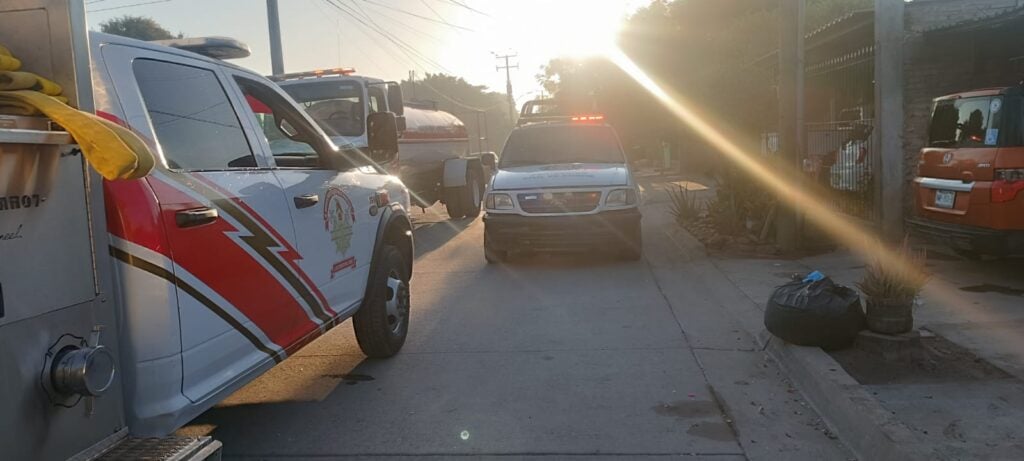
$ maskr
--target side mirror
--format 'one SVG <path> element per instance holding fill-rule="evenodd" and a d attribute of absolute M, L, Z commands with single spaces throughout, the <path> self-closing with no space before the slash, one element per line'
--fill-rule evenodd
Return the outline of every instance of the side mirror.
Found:
<path fill-rule="evenodd" d="M 490 168 L 495 168 L 497 163 L 498 158 L 496 154 L 492 152 L 486 152 L 481 154 L 481 162 L 483 166 Z"/>
<path fill-rule="evenodd" d="M 404 115 L 404 111 L 403 92 L 401 87 L 398 83 L 392 82 L 387 85 L 387 101 L 389 110 L 398 116 Z M 399 131 L 405 131 L 403 129 Z"/>
<path fill-rule="evenodd" d="M 398 155 L 398 137 L 397 120 L 394 113 L 388 112 L 377 112 L 368 115 L 367 120 L 368 148 L 371 159 L 379 164 L 391 162 Z"/>
<path fill-rule="evenodd" d="M 403 116 L 396 116 L 397 131 L 400 133 L 405 132 L 407 129 L 407 123 L 406 118 L 403 114 Z"/>

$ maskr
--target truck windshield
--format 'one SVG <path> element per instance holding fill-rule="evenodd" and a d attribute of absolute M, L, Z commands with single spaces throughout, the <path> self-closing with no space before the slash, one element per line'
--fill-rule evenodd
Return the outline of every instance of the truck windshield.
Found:
<path fill-rule="evenodd" d="M 305 108 L 309 114 L 329 136 L 361 136 L 365 130 L 362 88 L 358 82 L 348 81 L 311 81 L 306 82 L 282 85 L 282 89 Z"/>
<path fill-rule="evenodd" d="M 612 129 L 606 126 L 561 125 L 548 127 L 536 127 L 513 131 L 509 137 L 502 152 L 500 166 L 505 167 L 574 163 L 626 163 L 618 140 Z"/>
<path fill-rule="evenodd" d="M 1003 97 L 973 97 L 951 100 L 942 100 L 936 103 L 932 116 L 929 132 L 929 147 L 974 147 L 997 146 L 999 137 L 999 122 Z"/>

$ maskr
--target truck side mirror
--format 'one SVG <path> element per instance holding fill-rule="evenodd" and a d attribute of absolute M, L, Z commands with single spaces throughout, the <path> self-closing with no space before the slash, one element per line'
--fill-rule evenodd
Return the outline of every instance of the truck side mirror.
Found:
<path fill-rule="evenodd" d="M 400 133 L 405 132 L 407 129 L 407 123 L 406 118 L 404 115 L 403 115 L 396 116 L 397 131 Z"/>
<path fill-rule="evenodd" d="M 377 112 L 369 115 L 367 121 L 368 148 L 371 159 L 380 164 L 391 162 L 398 155 L 398 130 L 396 117 L 394 113 L 388 112 Z"/>
<path fill-rule="evenodd" d="M 483 152 L 480 157 L 481 163 L 484 167 L 492 168 L 496 167 L 497 161 L 497 155 L 492 152 Z"/>
<path fill-rule="evenodd" d="M 389 110 L 398 116 L 404 116 L 404 109 L 403 94 L 401 86 L 398 83 L 392 82 L 387 85 L 387 101 Z M 398 131 L 404 131 L 403 129 Z"/>

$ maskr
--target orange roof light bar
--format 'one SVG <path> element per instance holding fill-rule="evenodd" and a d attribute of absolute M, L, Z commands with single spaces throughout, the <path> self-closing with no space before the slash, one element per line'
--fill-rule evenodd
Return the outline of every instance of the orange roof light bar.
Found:
<path fill-rule="evenodd" d="M 605 119 L 604 115 L 597 114 L 599 115 L 580 115 L 572 116 L 570 120 L 573 121 L 601 121 Z"/>
<path fill-rule="evenodd" d="M 326 76 L 335 76 L 339 75 L 344 76 L 352 75 L 356 73 L 356 69 L 349 67 L 345 67 L 343 68 L 320 69 L 309 71 L 276 75 L 270 77 L 271 80 L 277 81 L 307 78 L 318 78 Z"/>

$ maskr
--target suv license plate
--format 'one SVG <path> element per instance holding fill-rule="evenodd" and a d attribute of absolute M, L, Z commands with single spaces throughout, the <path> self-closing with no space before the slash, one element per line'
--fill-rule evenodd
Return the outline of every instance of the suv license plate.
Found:
<path fill-rule="evenodd" d="M 937 190 L 935 194 L 935 207 L 942 208 L 951 209 L 954 207 L 956 192 L 948 190 Z"/>

